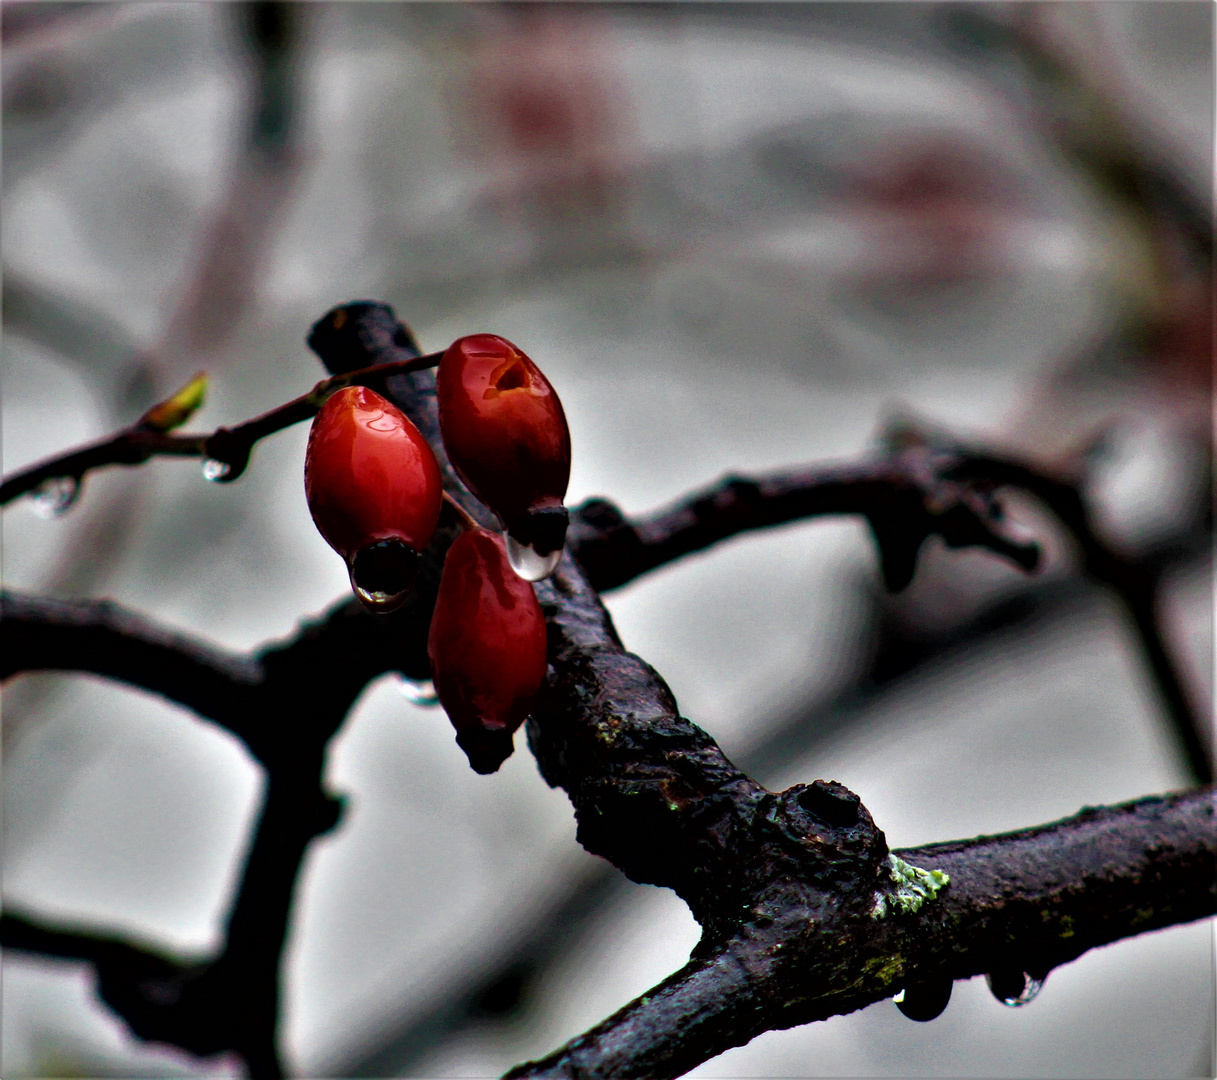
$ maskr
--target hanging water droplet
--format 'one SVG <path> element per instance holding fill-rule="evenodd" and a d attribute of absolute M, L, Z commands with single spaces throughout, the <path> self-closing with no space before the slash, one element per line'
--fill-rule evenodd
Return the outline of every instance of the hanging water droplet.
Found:
<path fill-rule="evenodd" d="M 202 473 L 205 480 L 216 482 L 224 480 L 232 471 L 231 465 L 226 462 L 210 458 L 204 461 L 202 465 Z"/>
<path fill-rule="evenodd" d="M 543 555 L 539 553 L 531 546 L 520 543 L 509 532 L 506 536 L 506 548 L 510 564 L 514 572 L 525 581 L 534 582 L 547 578 L 554 572 L 561 558 L 562 548 Z"/>
<path fill-rule="evenodd" d="M 952 994 L 953 982 L 950 978 L 942 976 L 934 976 L 926 980 L 906 985 L 902 999 L 899 994 L 893 999 L 901 1013 L 911 1020 L 921 1023 L 932 1021 L 942 1014 L 948 1006 Z"/>
<path fill-rule="evenodd" d="M 1028 973 L 1015 971 L 999 971 L 986 974 L 986 980 L 991 992 L 1003 1004 L 1010 1007 L 1020 1007 L 1029 1003 L 1040 993 L 1044 980 L 1035 978 Z"/>
<path fill-rule="evenodd" d="M 354 593 L 369 611 L 380 614 L 391 612 L 405 604 L 411 596 L 420 558 L 420 554 L 399 539 L 373 542 L 348 556 L 349 579 Z"/>
<path fill-rule="evenodd" d="M 417 706 L 424 707 L 437 706 L 440 702 L 432 680 L 414 680 L 404 676 L 399 676 L 397 683 L 398 690 L 407 701 Z"/>
<path fill-rule="evenodd" d="M 69 476 L 49 478 L 32 491 L 33 508 L 39 516 L 49 519 L 64 513 L 76 500 L 80 491 L 80 484 L 76 478 Z"/>
<path fill-rule="evenodd" d="M 377 590 L 368 590 L 352 583 L 352 587 L 356 596 L 368 610 L 379 614 L 391 612 L 402 605 L 408 596 L 408 591 L 393 593 Z"/>
<path fill-rule="evenodd" d="M 353 558 L 349 566 L 349 577 L 352 590 L 366 609 L 373 613 L 382 614 L 390 612 L 401 606 L 408 598 L 410 591 L 408 587 L 400 591 L 393 592 L 381 589 L 371 588 L 358 584 L 355 577 L 355 563 Z"/>

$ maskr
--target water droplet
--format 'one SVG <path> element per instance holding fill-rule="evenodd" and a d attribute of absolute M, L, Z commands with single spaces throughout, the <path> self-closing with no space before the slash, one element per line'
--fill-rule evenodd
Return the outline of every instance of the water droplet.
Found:
<path fill-rule="evenodd" d="M 928 980 L 906 985 L 902 1000 L 898 994 L 894 1000 L 900 1012 L 909 1019 L 921 1023 L 930 1022 L 942 1014 L 948 1005 L 952 995 L 953 981 L 949 978 L 935 975 Z"/>
<path fill-rule="evenodd" d="M 407 701 L 417 706 L 426 707 L 437 706 L 440 702 L 432 680 L 414 680 L 400 675 L 397 682 L 398 690 Z"/>
<path fill-rule="evenodd" d="M 1035 978 L 1026 972 L 1007 971 L 1005 972 L 992 972 L 986 975 L 986 980 L 992 993 L 1003 1004 L 1010 1007 L 1020 1007 L 1029 1003 L 1040 993 L 1044 980 Z"/>
<path fill-rule="evenodd" d="M 356 596 L 367 609 L 375 613 L 388 613 L 401 606 L 408 597 L 408 591 L 397 593 L 390 593 L 385 591 L 364 589 L 352 583 L 352 587 Z"/>
<path fill-rule="evenodd" d="M 202 465 L 202 472 L 203 476 L 206 480 L 215 482 L 224 480 L 232 471 L 231 465 L 217 459 L 206 459 Z"/>
<path fill-rule="evenodd" d="M 554 572 L 561 558 L 562 548 L 544 555 L 538 553 L 533 547 L 519 542 L 512 535 L 506 534 L 506 548 L 510 564 L 515 573 L 525 581 L 534 582 L 547 578 Z"/>
<path fill-rule="evenodd" d="M 356 583 L 354 572 L 355 566 L 353 559 L 349 567 L 349 578 L 353 592 L 367 610 L 374 613 L 381 614 L 392 612 L 405 603 L 411 591 L 408 587 L 399 592 L 394 592 L 373 588 L 366 588 Z"/>
<path fill-rule="evenodd" d="M 64 513 L 76 500 L 80 491 L 80 484 L 73 476 L 49 478 L 32 491 L 32 501 L 35 512 L 41 517 L 49 519 Z"/>
<path fill-rule="evenodd" d="M 367 545 L 348 557 L 349 580 L 356 596 L 370 612 L 387 614 L 402 606 L 410 598 L 420 555 L 402 541 L 393 539 Z"/>

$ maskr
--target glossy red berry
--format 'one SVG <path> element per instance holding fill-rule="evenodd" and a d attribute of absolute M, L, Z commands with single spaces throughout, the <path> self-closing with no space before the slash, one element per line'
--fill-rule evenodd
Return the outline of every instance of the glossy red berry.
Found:
<path fill-rule="evenodd" d="M 532 581 L 551 572 L 564 543 L 568 517 L 562 502 L 569 479 L 571 450 L 569 432 L 560 400 L 538 366 L 513 344 L 496 335 L 480 334 L 460 338 L 447 349 L 437 371 L 439 418 L 444 445 L 453 466 L 471 491 L 499 516 L 508 531 L 516 571 Z"/>
<path fill-rule="evenodd" d="M 305 491 L 310 512 L 321 535 L 347 562 L 353 589 L 366 606 L 375 611 L 391 611 L 407 599 L 419 556 L 433 534 L 441 510 L 442 478 L 433 452 L 421 433 L 399 409 L 381 395 L 365 387 L 347 387 L 331 395 L 315 418 L 309 436 L 305 464 Z"/>
<path fill-rule="evenodd" d="M 448 550 L 429 633 L 428 651 L 435 690 L 457 733 L 457 740 L 477 773 L 493 773 L 513 751 L 513 735 L 529 714 L 546 674 L 546 627 L 532 585 L 515 574 L 509 564 L 503 538 L 479 527 L 462 533 Z"/>

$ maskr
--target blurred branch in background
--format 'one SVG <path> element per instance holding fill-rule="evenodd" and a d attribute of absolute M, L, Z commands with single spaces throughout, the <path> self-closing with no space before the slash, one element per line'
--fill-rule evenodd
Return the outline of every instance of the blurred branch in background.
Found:
<path fill-rule="evenodd" d="M 218 367 L 223 347 L 250 303 L 256 302 L 256 284 L 273 238 L 273 227 L 290 193 L 296 161 L 298 25 L 304 15 L 294 5 L 260 2 L 231 5 L 238 34 L 248 50 L 244 133 L 232 161 L 232 190 L 204 235 L 191 281 L 170 309 L 160 344 L 144 350 L 121 323 L 5 266 L 2 315 L 5 334 L 32 341 L 79 365 L 100 392 L 100 400 L 115 424 L 134 407 L 143 409 L 200 363 Z M 4 97 L 6 185 L 27 156 L 21 136 L 28 131 L 35 153 L 74 133 L 58 118 L 106 103 L 87 65 L 72 65 L 83 35 L 126 14 L 120 4 L 5 4 L 2 27 L 5 61 Z M 134 478 L 107 486 L 108 497 L 71 521 L 72 537 L 41 586 L 51 595 L 77 595 L 105 587 L 136 534 L 130 523 L 140 514 L 146 486 Z M 53 684 L 36 680 L 6 695 L 3 730 L 11 741 L 39 709 L 47 707 L 55 691 Z M 44 502 L 52 514 L 72 504 L 80 484 L 61 484 Z"/>
<path fill-rule="evenodd" d="M 303 152 L 299 141 L 301 88 L 298 69 L 303 25 L 309 16 L 307 6 L 272 0 L 232 4 L 233 20 L 247 52 L 242 132 L 230 170 L 229 188 L 202 234 L 197 259 L 177 305 L 168 318 L 162 339 L 151 349 L 151 355 L 177 379 L 221 352 L 248 311 L 256 310 L 259 284 L 270 257 L 277 227 L 288 206 L 299 174 Z"/>

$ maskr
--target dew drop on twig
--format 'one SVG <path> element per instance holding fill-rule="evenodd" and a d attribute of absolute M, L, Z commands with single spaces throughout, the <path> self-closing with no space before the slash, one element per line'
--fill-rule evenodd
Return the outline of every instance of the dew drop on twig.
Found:
<path fill-rule="evenodd" d="M 993 972 L 986 975 L 986 980 L 993 995 L 1003 1004 L 1010 1007 L 1021 1007 L 1031 1002 L 1041 991 L 1044 980 L 1035 978 L 1024 972 Z"/>
<path fill-rule="evenodd" d="M 232 471 L 231 465 L 218 459 L 210 458 L 205 460 L 202 465 L 202 474 L 205 480 L 216 482 L 224 480 Z"/>
<path fill-rule="evenodd" d="M 506 539 L 506 548 L 509 562 L 514 572 L 525 581 L 534 582 L 547 578 L 554 572 L 561 558 L 562 548 L 543 555 L 538 553 L 533 547 L 521 543 L 508 533 Z"/>
<path fill-rule="evenodd" d="M 31 497 L 34 510 L 39 516 L 49 519 L 64 513 L 77 500 L 81 486 L 78 480 L 70 476 L 49 478 L 32 491 Z"/>
<path fill-rule="evenodd" d="M 437 706 L 440 702 L 433 683 L 429 680 L 414 680 L 400 675 L 397 681 L 398 690 L 407 701 L 416 706 L 425 707 Z"/>

